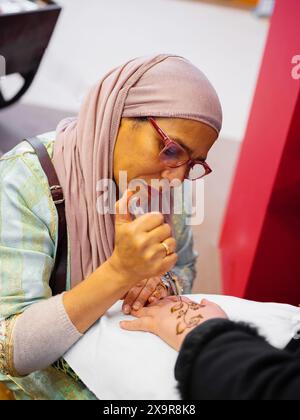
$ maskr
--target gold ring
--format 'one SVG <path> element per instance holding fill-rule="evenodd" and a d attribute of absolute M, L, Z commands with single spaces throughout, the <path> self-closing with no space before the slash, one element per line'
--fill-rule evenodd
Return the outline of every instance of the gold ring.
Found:
<path fill-rule="evenodd" d="M 157 285 L 156 289 L 153 294 L 153 296 L 159 299 L 161 297 L 162 291 L 167 290 L 167 287 L 162 283 L 161 283 Z"/>
<path fill-rule="evenodd" d="M 166 256 L 168 256 L 172 254 L 173 253 L 170 249 L 168 245 L 164 242 L 161 242 L 161 243 L 163 246 L 166 252 Z"/>

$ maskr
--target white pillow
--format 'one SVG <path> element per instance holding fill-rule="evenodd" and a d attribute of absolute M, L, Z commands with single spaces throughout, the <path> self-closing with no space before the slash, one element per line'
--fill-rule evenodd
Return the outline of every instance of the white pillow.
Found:
<path fill-rule="evenodd" d="M 133 318 L 122 315 L 121 308 L 122 303 L 118 302 L 106 313 L 64 357 L 69 364 L 91 391 L 100 399 L 117 400 L 175 400 L 180 398 L 174 376 L 174 368 L 178 353 L 171 348 L 157 337 L 151 334 L 142 332 L 130 332 L 120 329 L 119 324 L 121 320 Z M 300 309 L 292 306 L 268 303 L 257 303 L 226 296 L 190 295 L 191 299 L 198 302 L 204 297 L 220 305 L 232 320 L 250 323 L 258 328 L 271 344 L 278 348 L 284 348 L 300 329 Z"/>

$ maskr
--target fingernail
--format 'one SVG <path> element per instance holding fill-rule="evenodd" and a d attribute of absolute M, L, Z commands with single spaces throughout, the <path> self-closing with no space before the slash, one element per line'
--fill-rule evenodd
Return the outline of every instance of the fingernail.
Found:
<path fill-rule="evenodd" d="M 131 311 L 131 307 L 129 305 L 125 305 L 124 309 L 124 313 L 127 314 L 129 314 Z"/>
<path fill-rule="evenodd" d="M 138 302 L 134 304 L 133 308 L 136 312 L 137 311 L 140 309 L 141 306 L 142 305 Z"/>

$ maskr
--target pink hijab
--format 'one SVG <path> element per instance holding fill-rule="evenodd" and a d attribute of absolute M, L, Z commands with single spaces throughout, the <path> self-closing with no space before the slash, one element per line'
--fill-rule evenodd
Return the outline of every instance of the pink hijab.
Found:
<path fill-rule="evenodd" d="M 188 61 L 178 56 L 164 54 L 145 58 L 138 58 L 130 61 L 120 67 L 109 72 L 90 92 L 85 100 L 77 118 L 63 121 L 58 125 L 53 162 L 65 194 L 67 223 L 71 249 L 71 283 L 73 287 L 91 274 L 112 255 L 114 248 L 114 215 L 100 215 L 97 211 L 97 182 L 101 179 L 113 179 L 113 154 L 120 123 L 122 117 L 138 117 L 145 116 L 183 118 L 195 120 L 208 124 L 219 133 L 222 123 L 222 110 L 217 94 L 205 75 Z"/>

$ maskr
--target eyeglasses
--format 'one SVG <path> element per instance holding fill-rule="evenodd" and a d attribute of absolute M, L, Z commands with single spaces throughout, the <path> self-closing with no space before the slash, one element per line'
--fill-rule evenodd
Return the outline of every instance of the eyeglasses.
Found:
<path fill-rule="evenodd" d="M 161 129 L 153 118 L 149 116 L 148 120 L 152 125 L 161 138 L 164 144 L 164 149 L 160 152 L 159 157 L 162 163 L 166 166 L 170 168 L 177 168 L 188 164 L 188 169 L 186 173 L 186 179 L 193 180 L 200 179 L 212 172 L 212 170 L 206 162 L 198 160 L 191 159 L 191 157 L 187 150 L 184 149 L 181 145 L 174 141 L 170 139 L 168 135 Z"/>

